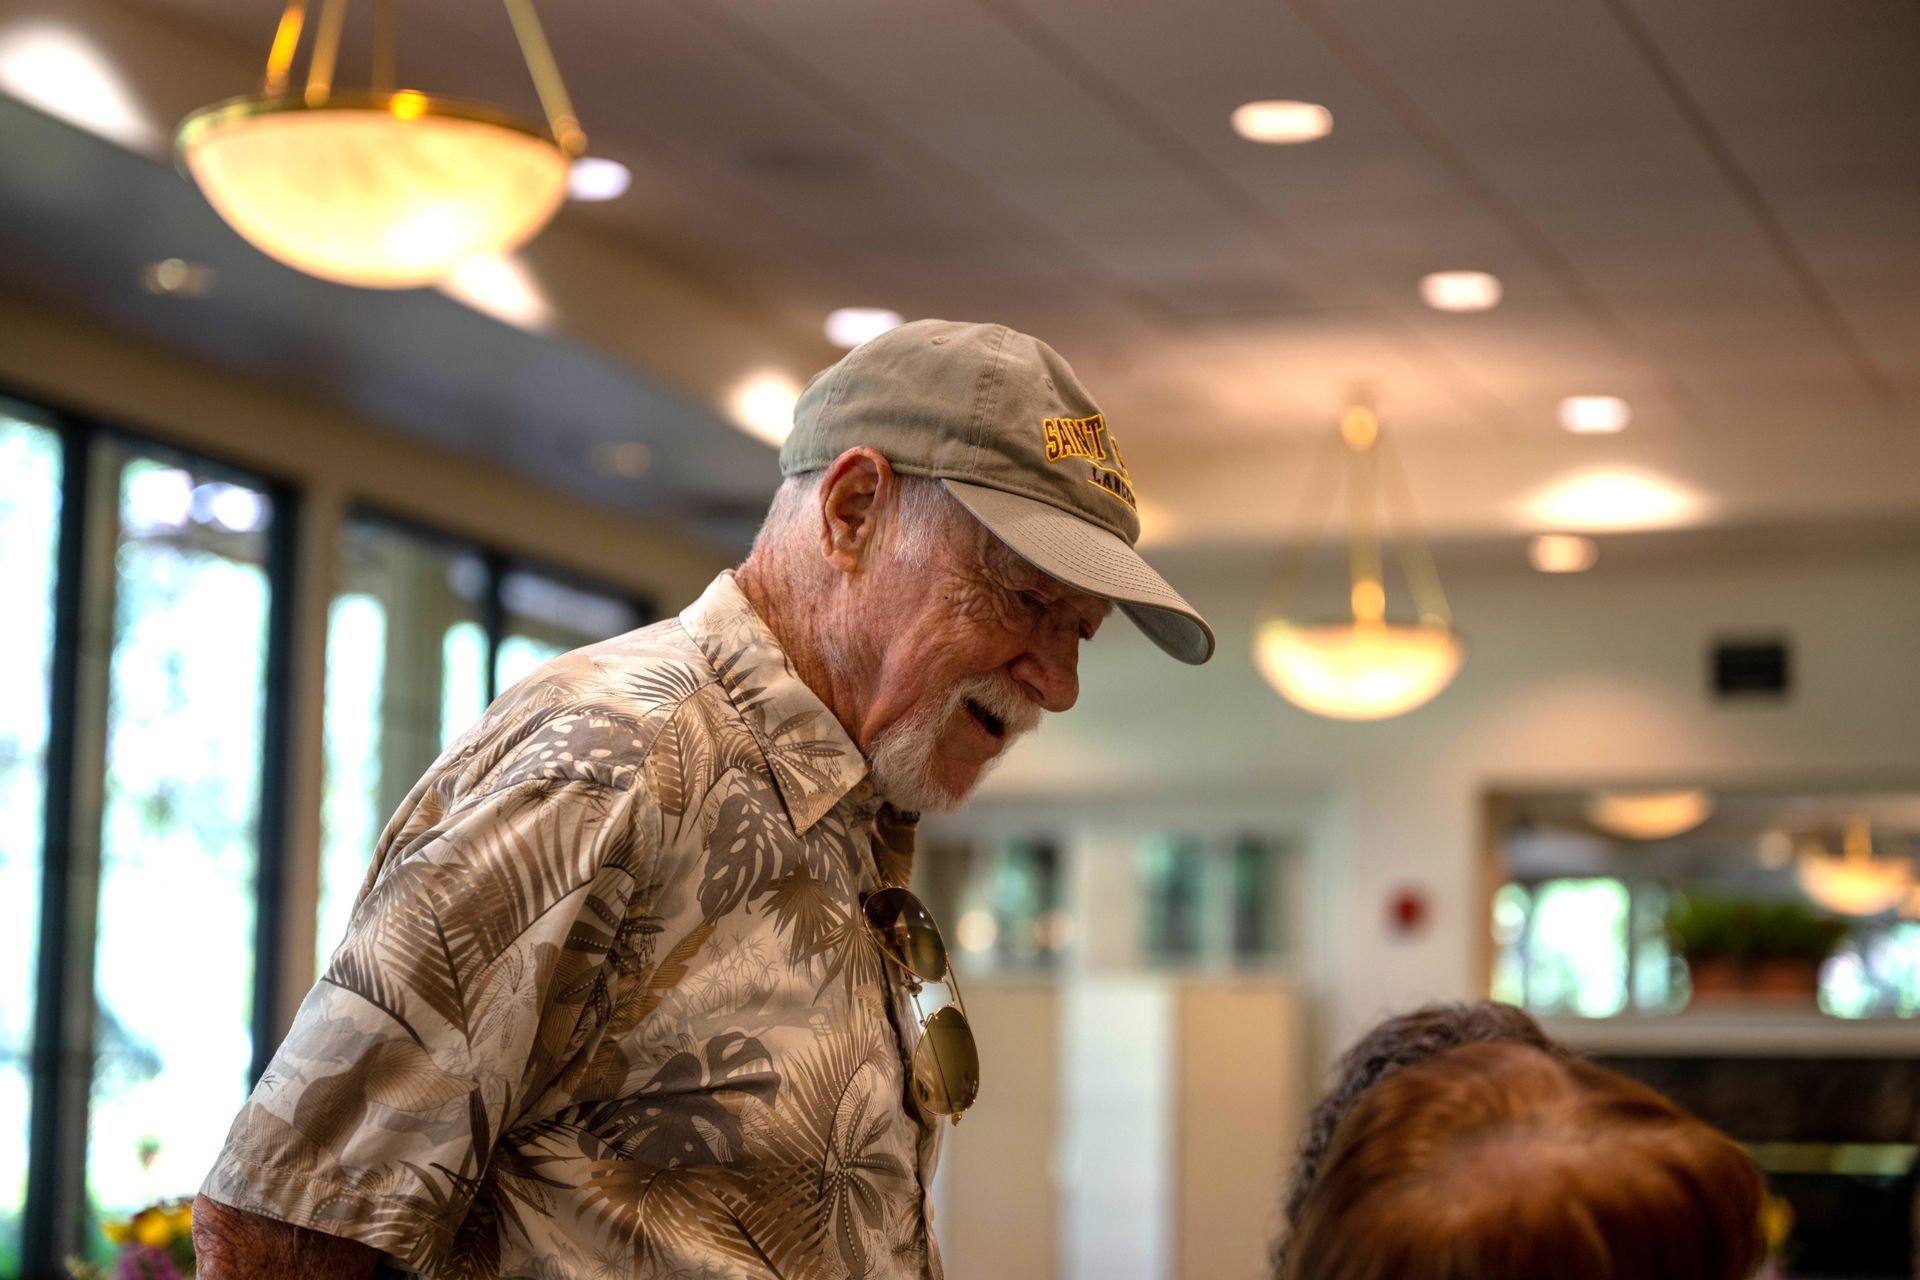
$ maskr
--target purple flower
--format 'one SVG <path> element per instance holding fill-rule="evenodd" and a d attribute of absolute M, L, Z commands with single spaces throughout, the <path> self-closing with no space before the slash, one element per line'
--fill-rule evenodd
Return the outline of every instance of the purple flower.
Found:
<path fill-rule="evenodd" d="M 115 1280 L 185 1280 L 168 1251 L 136 1245 L 125 1249 L 121 1253 L 115 1273 Z"/>

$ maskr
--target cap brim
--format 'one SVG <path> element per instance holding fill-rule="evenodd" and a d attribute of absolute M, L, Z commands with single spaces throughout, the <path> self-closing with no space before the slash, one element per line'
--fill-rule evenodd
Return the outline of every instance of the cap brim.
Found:
<path fill-rule="evenodd" d="M 981 485 L 946 478 L 942 482 L 966 508 L 1011 549 L 1045 573 L 1074 588 L 1114 601 L 1150 639 L 1174 658 L 1194 666 L 1207 662 L 1215 650 L 1215 636 L 1203 618 L 1120 536 L 1045 502 Z"/>

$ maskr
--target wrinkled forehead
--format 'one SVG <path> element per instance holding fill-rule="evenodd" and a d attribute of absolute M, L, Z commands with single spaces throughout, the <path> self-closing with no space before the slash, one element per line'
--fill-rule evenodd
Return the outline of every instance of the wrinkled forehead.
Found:
<path fill-rule="evenodd" d="M 1095 619 L 1104 619 L 1113 611 L 1112 601 L 1083 591 L 1045 573 L 1009 547 L 982 524 L 974 520 L 975 536 L 974 540 L 976 565 L 990 581 L 1012 590 L 1040 590 Z"/>

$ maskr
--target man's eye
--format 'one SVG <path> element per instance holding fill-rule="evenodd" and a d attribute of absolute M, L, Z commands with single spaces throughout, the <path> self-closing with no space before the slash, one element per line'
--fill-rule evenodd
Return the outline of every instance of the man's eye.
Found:
<path fill-rule="evenodd" d="M 1030 614 L 1036 614 L 1042 612 L 1047 607 L 1046 602 L 1038 593 L 1028 590 L 1016 592 L 1016 599 L 1021 609 Z"/>

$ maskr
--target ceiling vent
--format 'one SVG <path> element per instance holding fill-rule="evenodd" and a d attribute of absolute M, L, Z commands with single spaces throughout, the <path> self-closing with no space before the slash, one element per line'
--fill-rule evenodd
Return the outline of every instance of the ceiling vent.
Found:
<path fill-rule="evenodd" d="M 1719 701 L 1783 701 L 1791 691 L 1792 662 L 1790 646 L 1784 638 L 1749 638 L 1716 641 L 1711 648 L 1710 661 L 1711 693 Z"/>

